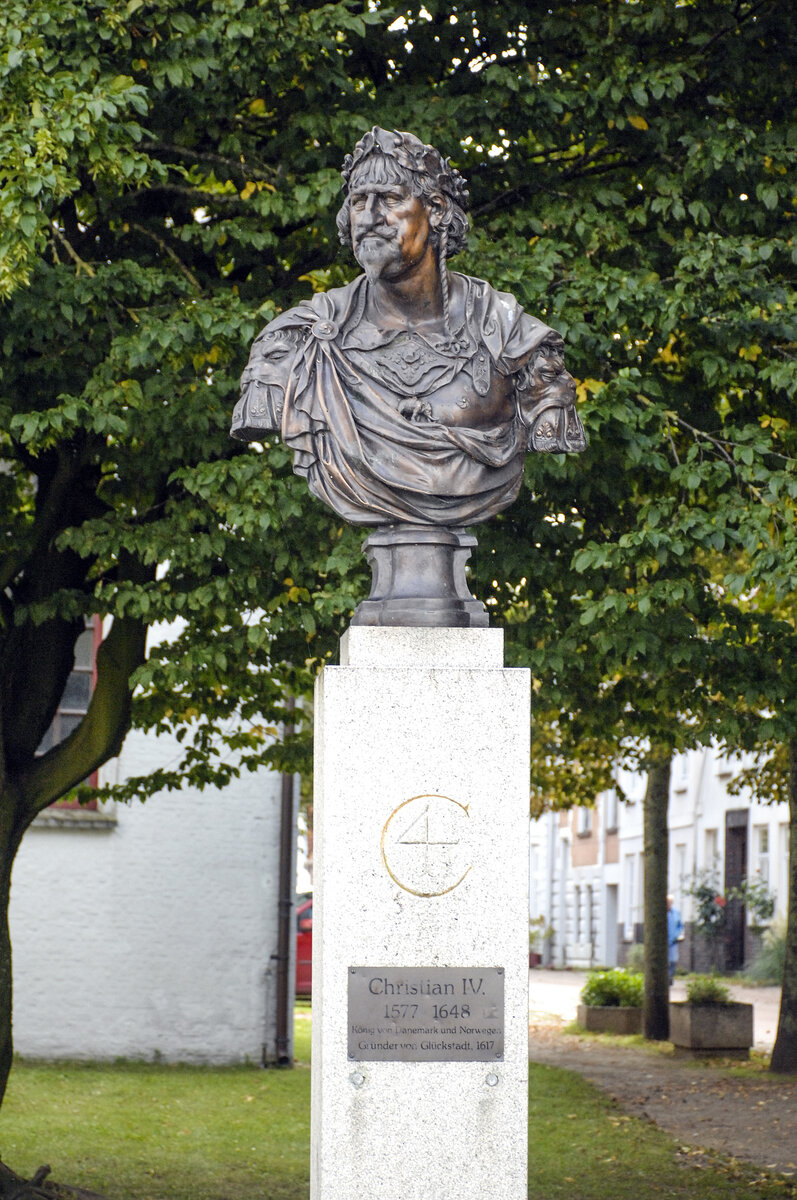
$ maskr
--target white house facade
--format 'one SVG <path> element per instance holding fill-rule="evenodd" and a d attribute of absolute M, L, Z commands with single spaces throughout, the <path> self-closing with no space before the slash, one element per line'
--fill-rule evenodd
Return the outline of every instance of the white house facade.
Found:
<path fill-rule="evenodd" d="M 105 1059 L 123 1057 L 207 1063 L 272 1061 L 277 1053 L 276 1006 L 281 777 L 265 771 L 247 774 L 223 791 L 189 789 L 155 796 L 144 804 L 104 806 L 97 812 L 48 809 L 25 835 L 14 870 L 10 911 L 15 981 L 14 1030 L 16 1052 L 29 1056 Z M 127 737 L 121 756 L 101 772 L 111 778 L 142 773 L 175 762 L 180 749 L 175 741 L 134 732 Z M 294 978 L 292 961 L 287 968 L 291 987 Z M 290 953 L 296 944 L 291 924 Z"/>
<path fill-rule="evenodd" d="M 615 790 L 600 794 L 594 807 L 545 814 L 531 823 L 530 914 L 548 932 L 542 947 L 545 961 L 557 966 L 622 965 L 632 945 L 643 940 L 643 805 L 645 776 L 623 774 L 619 781 L 627 800 L 621 803 Z M 775 897 L 775 919 L 785 916 L 788 891 L 788 810 L 785 804 L 768 806 L 728 794 L 727 784 L 740 767 L 710 748 L 677 756 L 672 765 L 669 807 L 669 890 L 686 923 L 686 936 L 680 947 L 682 967 L 704 970 L 710 963 L 711 949 L 695 930 L 695 902 L 688 889 L 700 878 L 711 879 L 721 894 L 749 879 L 763 881 Z M 752 957 L 755 940 L 750 930 L 751 916 L 738 904 L 729 908 L 723 940 L 723 966 L 736 970 Z"/>

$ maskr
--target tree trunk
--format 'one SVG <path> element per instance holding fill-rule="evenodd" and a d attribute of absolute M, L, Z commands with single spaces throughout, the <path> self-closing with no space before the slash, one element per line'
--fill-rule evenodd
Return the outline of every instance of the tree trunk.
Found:
<path fill-rule="evenodd" d="M 10 714 L 16 719 L 16 710 L 9 701 L 4 709 L 0 694 L 0 1105 L 3 1099 L 12 1061 L 12 958 L 8 918 L 12 866 L 23 835 L 37 814 L 119 751 L 130 722 L 131 691 L 129 683 L 131 673 L 145 660 L 146 626 L 135 618 L 116 618 L 97 653 L 95 686 L 85 717 L 70 735 L 40 757 L 33 753 L 45 730 L 39 730 L 33 738 L 27 729 L 30 753 L 25 757 L 25 738 L 19 733 L 9 738 Z M 21 748 L 16 758 L 9 747 Z M 154 568 L 145 571 L 154 576 Z"/>
<path fill-rule="evenodd" d="M 789 741 L 789 867 L 788 874 L 789 884 L 785 958 L 780 1010 L 776 1037 L 769 1070 L 784 1073 L 797 1072 L 797 737 Z"/>
<path fill-rule="evenodd" d="M 8 918 L 9 912 L 11 873 L 13 862 L 21 839 L 14 829 L 9 831 L 4 822 L 0 822 L 0 1105 L 3 1099 L 12 1064 L 13 1048 L 12 1025 L 12 953 Z M 0 789 L 0 805 L 3 798 Z"/>
<path fill-rule="evenodd" d="M 668 811 L 671 759 L 668 753 L 666 758 L 658 757 L 650 765 L 644 802 L 644 980 L 643 1031 L 646 1038 L 652 1040 L 667 1040 L 669 1033 L 669 994 L 667 916 L 666 902 L 668 881 Z"/>
<path fill-rule="evenodd" d="M 12 959 L 8 917 L 10 889 L 10 872 L 4 863 L 0 869 L 0 1104 L 2 1103 L 12 1063 L 13 1048 L 12 1027 Z"/>

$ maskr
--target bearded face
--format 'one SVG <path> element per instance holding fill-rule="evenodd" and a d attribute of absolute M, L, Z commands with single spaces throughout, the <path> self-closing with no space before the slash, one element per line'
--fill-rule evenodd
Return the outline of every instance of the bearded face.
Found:
<path fill-rule="evenodd" d="M 350 180 L 349 197 L 350 229 L 355 257 L 370 280 L 397 280 L 409 273 L 420 263 L 428 251 L 432 236 L 429 205 L 413 193 L 401 169 L 388 158 L 380 155 L 365 161 Z"/>

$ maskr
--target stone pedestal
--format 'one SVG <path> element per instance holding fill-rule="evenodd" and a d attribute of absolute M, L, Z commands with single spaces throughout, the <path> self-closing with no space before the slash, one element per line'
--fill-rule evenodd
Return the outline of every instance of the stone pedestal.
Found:
<path fill-rule="evenodd" d="M 464 568 L 478 540 L 463 529 L 435 526 L 396 525 L 374 530 L 362 545 L 372 570 L 372 586 L 369 598 L 359 604 L 352 619 L 352 625 L 403 627 L 446 627 L 467 628 L 488 627 L 489 619 L 484 605 L 470 594 Z"/>
<path fill-rule="evenodd" d="M 352 627 L 341 641 L 341 666 L 324 669 L 316 696 L 314 961 L 311 1200 L 526 1200 L 527 1186 L 529 672 L 503 669 L 503 633 L 495 629 L 422 629 Z"/>

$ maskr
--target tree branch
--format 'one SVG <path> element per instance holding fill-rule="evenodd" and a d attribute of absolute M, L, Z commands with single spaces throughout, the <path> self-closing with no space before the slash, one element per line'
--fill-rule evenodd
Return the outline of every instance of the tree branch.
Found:
<path fill-rule="evenodd" d="M 166 184 L 155 185 L 136 191 L 129 192 L 129 196 L 134 199 L 145 198 L 158 194 L 177 195 L 192 198 L 196 203 L 201 202 L 205 203 L 211 200 L 217 204 L 233 204 L 238 203 L 246 207 L 246 201 L 242 200 L 237 192 L 222 192 L 197 186 L 191 187 L 180 184 Z"/>
<path fill-rule="evenodd" d="M 735 32 L 739 26 L 744 24 L 755 16 L 759 10 L 768 4 L 771 0 L 760 0 L 752 5 L 747 14 L 741 15 L 741 0 L 735 5 L 733 14 L 736 20 L 735 24 L 726 26 L 718 30 L 699 47 L 700 56 L 719 40 Z"/>
<path fill-rule="evenodd" d="M 96 277 L 96 271 L 91 265 L 83 260 L 54 221 L 51 221 L 50 226 L 56 239 L 61 242 L 70 258 L 76 264 L 78 271 L 83 270 L 92 278 Z"/>
<path fill-rule="evenodd" d="M 137 619 L 116 617 L 97 654 L 97 680 L 87 713 L 73 733 L 47 753 L 35 759 L 19 780 L 23 805 L 30 819 L 77 785 L 101 765 L 120 751 L 130 720 L 132 694 L 130 676 L 146 659 L 146 623 Z"/>
<path fill-rule="evenodd" d="M 237 171 L 243 179 L 254 178 L 266 181 L 277 178 L 278 172 L 274 170 L 268 171 L 262 167 L 255 167 L 246 162 L 209 152 L 199 151 L 181 145 L 159 142 L 142 143 L 141 148 L 147 152 L 156 153 L 170 153 L 202 162 L 216 163 Z"/>
<path fill-rule="evenodd" d="M 0 569 L 0 590 L 9 587 L 20 569 L 48 545 L 54 533 L 62 527 L 64 509 L 74 490 L 82 464 L 81 460 L 67 453 L 63 445 L 59 445 L 56 454 L 56 466 L 47 479 L 44 470 L 35 471 L 37 482 L 36 505 L 31 539 L 22 545 L 17 545 L 14 552 L 6 555 Z"/>
<path fill-rule="evenodd" d="M 727 438 L 721 440 L 706 431 L 692 425 L 674 413 L 668 413 L 668 417 L 695 436 L 696 440 L 704 439 L 711 443 L 731 467 L 736 465 L 735 461 L 725 448 L 730 447 L 742 448 L 743 444 Z M 795 459 L 791 456 L 772 450 L 765 451 L 770 457 L 778 459 L 785 463 L 794 463 Z M 756 490 L 755 494 L 760 495 Z"/>
<path fill-rule="evenodd" d="M 164 239 L 145 227 L 137 223 L 131 223 L 130 228 L 152 239 L 174 263 L 191 284 L 197 293 L 201 293 L 201 286 L 198 280 Z"/>
<path fill-rule="evenodd" d="M 583 176 L 593 177 L 608 170 L 622 170 L 639 165 L 642 160 L 638 157 L 628 158 L 621 158 L 618 151 L 604 146 L 587 154 L 563 159 L 558 161 L 573 164 L 557 176 L 557 181 L 568 182 Z M 498 208 L 505 208 L 508 200 L 537 191 L 569 198 L 569 193 L 559 191 L 542 183 L 527 181 L 508 189 L 486 204 L 474 209 L 474 215 L 478 216 Z"/>
<path fill-rule="evenodd" d="M 75 262 L 78 272 L 82 269 L 92 278 L 96 277 L 96 271 L 92 265 L 83 260 L 62 232 L 52 220 L 51 229 L 56 239 L 61 242 L 70 258 Z M 140 324 L 140 318 L 133 310 L 116 301 L 114 302 L 128 315 L 135 324 Z"/>

